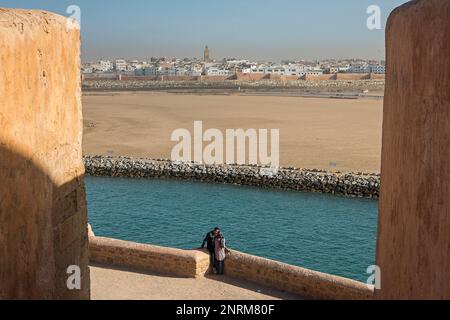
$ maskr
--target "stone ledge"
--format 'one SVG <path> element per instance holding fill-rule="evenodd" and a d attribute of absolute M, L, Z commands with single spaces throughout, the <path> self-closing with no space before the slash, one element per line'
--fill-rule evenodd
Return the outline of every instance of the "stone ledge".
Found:
<path fill-rule="evenodd" d="M 225 270 L 226 275 L 287 292 L 310 299 L 347 300 L 368 300 L 373 298 L 374 290 L 363 283 L 349 279 L 343 278 L 290 265 L 272 260 L 243 253 L 233 250 L 227 258 Z M 196 278 L 204 276 L 210 272 L 210 260 L 209 255 L 206 251 L 194 250 L 183 250 L 142 244 L 100 237 L 96 237 L 90 230 L 90 262 L 118 266 L 188 278 Z"/>
<path fill-rule="evenodd" d="M 311 299 L 344 300 L 369 300 L 373 298 L 374 293 L 374 289 L 361 282 L 345 278 L 310 270 L 300 267 L 290 265 L 276 261 L 243 253 L 234 250 L 227 258 L 225 270 L 225 274 L 230 276 L 247 280 L 263 285 L 288 292 Z"/>
<path fill-rule="evenodd" d="M 89 241 L 90 257 L 90 262 L 114 265 L 118 266 L 135 268 L 143 271 L 156 272 L 171 275 L 189 278 L 196 278 L 204 275 L 208 272 L 209 266 L 209 255 L 203 251 L 197 250 L 190 251 L 142 244 L 101 237 L 97 237 L 90 233 Z"/>

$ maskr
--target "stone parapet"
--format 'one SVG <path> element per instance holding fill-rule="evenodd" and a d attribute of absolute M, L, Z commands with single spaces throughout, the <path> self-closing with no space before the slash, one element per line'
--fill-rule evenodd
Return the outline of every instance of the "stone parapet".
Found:
<path fill-rule="evenodd" d="M 227 256 L 225 267 L 225 275 L 246 280 L 264 286 L 273 288 L 298 295 L 300 297 L 311 299 L 341 300 L 345 299 L 366 300 L 373 298 L 373 288 L 365 284 L 352 280 L 306 269 L 232 250 L 231 254 Z M 206 251 L 196 250 L 183 250 L 136 243 L 101 237 L 97 237 L 90 231 L 90 263 L 122 267 L 174 276 L 189 278 L 198 278 L 206 275 L 211 272 L 209 255 Z"/>
<path fill-rule="evenodd" d="M 373 298 L 374 291 L 372 287 L 360 282 L 295 266 L 290 265 L 276 261 L 247 254 L 236 251 L 233 251 L 227 258 L 225 268 L 225 274 L 235 277 L 251 281 L 258 284 L 299 295 L 299 296 L 311 299 L 340 300 L 368 300 Z"/>
<path fill-rule="evenodd" d="M 106 264 L 115 266 L 132 268 L 140 270 L 188 278 L 196 278 L 205 275 L 208 271 L 210 263 L 210 259 L 208 253 L 198 250 L 183 250 L 136 243 L 101 237 L 96 237 L 91 234 L 89 247 L 90 249 L 90 263 Z"/>

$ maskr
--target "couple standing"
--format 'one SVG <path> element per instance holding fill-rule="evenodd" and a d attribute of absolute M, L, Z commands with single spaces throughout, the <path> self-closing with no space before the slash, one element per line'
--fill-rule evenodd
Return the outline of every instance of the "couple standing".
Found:
<path fill-rule="evenodd" d="M 225 239 L 221 232 L 220 228 L 216 227 L 216 228 L 207 234 L 203 241 L 201 248 L 203 249 L 206 243 L 206 245 L 211 257 L 211 261 L 213 266 L 213 270 L 216 274 L 223 275 L 224 271 L 224 264 L 226 256 L 227 251 Z"/>

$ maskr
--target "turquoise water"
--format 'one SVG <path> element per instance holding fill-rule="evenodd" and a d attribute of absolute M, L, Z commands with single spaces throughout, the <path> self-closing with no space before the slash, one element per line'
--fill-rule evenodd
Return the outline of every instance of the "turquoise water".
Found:
<path fill-rule="evenodd" d="M 96 235 L 116 238 L 131 241 L 187 249 L 199 247 L 205 234 L 215 226 L 220 226 L 227 240 L 228 246 L 237 250 L 324 272 L 346 277 L 365 282 L 368 277 L 365 270 L 375 262 L 375 251 L 378 202 L 373 200 L 347 198 L 320 194 L 267 190 L 247 187 L 169 180 L 157 180 L 86 177 L 89 219 Z"/>

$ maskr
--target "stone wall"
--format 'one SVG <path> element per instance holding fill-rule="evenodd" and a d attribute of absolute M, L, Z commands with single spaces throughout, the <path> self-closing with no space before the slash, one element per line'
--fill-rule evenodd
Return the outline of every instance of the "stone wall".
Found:
<path fill-rule="evenodd" d="M 122 267 L 128 267 L 144 271 L 152 272 L 189 278 L 194 278 L 205 275 L 209 269 L 210 259 L 208 254 L 202 251 L 195 250 L 189 251 L 142 244 L 106 238 L 91 236 L 89 245 L 90 253 L 90 262 L 110 265 Z"/>
<path fill-rule="evenodd" d="M 88 255 L 87 220 L 83 177 L 84 171 L 81 142 L 82 130 L 80 70 L 80 34 L 78 29 L 68 28 L 67 18 L 46 12 L 5 9 L 0 9 L 0 199 L 0 299 L 87 299 L 90 295 Z M 81 290 L 68 291 L 66 283 L 67 277 L 66 270 L 71 264 L 81 267 Z"/>
<path fill-rule="evenodd" d="M 238 72 L 236 75 L 237 80 L 240 81 L 257 81 L 266 80 L 270 79 L 270 74 L 256 73 L 244 73 Z"/>
<path fill-rule="evenodd" d="M 84 74 L 82 77 L 83 80 L 99 80 L 103 79 L 127 81 L 168 81 L 172 82 L 193 81 L 207 81 L 217 82 L 224 81 L 242 81 L 255 82 L 264 81 L 287 82 L 293 82 L 301 80 L 312 81 L 318 81 L 341 80 L 349 81 L 368 80 L 385 80 L 385 74 L 345 74 L 341 73 L 335 74 L 310 75 L 298 76 L 291 76 L 274 74 L 254 73 L 243 73 L 239 72 L 235 74 L 226 76 L 175 76 L 138 76 L 109 73 L 103 74 Z"/>
<path fill-rule="evenodd" d="M 308 299 L 329 299 L 333 300 L 348 299 L 366 300 L 373 297 L 373 289 L 362 283 L 348 279 L 321 273 L 250 255 L 232 250 L 226 261 L 225 274 L 231 277 L 240 278 L 261 285 L 292 293 Z M 183 250 L 135 243 L 106 238 L 96 237 L 92 231 L 89 236 L 90 242 L 90 264 L 100 264 L 104 266 L 113 266 L 158 273 L 165 275 L 192 278 L 203 277 L 211 272 L 210 259 L 208 251 L 190 250 Z"/>
<path fill-rule="evenodd" d="M 450 115 L 450 0 L 421 0 L 410 2 L 396 9 L 390 16 L 387 27 L 387 72 L 384 112 L 382 160 L 382 181 L 377 250 L 377 263 L 381 269 L 381 291 L 376 291 L 379 299 L 450 299 Z"/>
<path fill-rule="evenodd" d="M 93 176 L 124 177 L 135 178 L 167 178 L 242 185 L 264 188 L 269 188 L 298 191 L 317 192 L 348 196 L 370 198 L 378 198 L 380 183 L 380 179 L 378 174 L 349 173 L 345 174 L 331 173 L 319 170 L 311 170 L 291 168 L 280 168 L 275 176 L 264 175 L 264 168 L 259 166 L 237 165 L 205 165 L 190 163 L 179 163 L 166 160 L 135 159 L 123 157 L 89 156 L 84 156 L 86 174 Z"/>
<path fill-rule="evenodd" d="M 385 80 L 385 74 L 363 73 L 337 73 L 335 74 L 310 75 L 306 75 L 300 78 L 303 80 L 312 81 L 358 81 L 381 80 Z"/>
<path fill-rule="evenodd" d="M 320 75 L 305 75 L 301 77 L 302 80 L 313 81 L 322 81 L 333 80 L 337 80 L 337 76 L 334 74 L 324 74 Z M 356 78 L 352 80 L 360 80 L 360 78 Z"/>
<path fill-rule="evenodd" d="M 370 79 L 373 80 L 385 80 L 386 76 L 385 74 L 377 74 L 371 73 L 370 75 Z"/>
<path fill-rule="evenodd" d="M 318 272 L 259 257 L 246 254 L 233 250 L 226 260 L 224 269 L 226 275 L 251 281 L 266 286 L 296 294 L 302 297 L 313 299 L 340 300 L 368 300 L 373 298 L 373 288 L 365 284 L 352 280 Z"/>
<path fill-rule="evenodd" d="M 337 73 L 336 76 L 336 80 L 370 80 L 371 74 L 360 74 L 356 73 L 356 74 Z"/>

